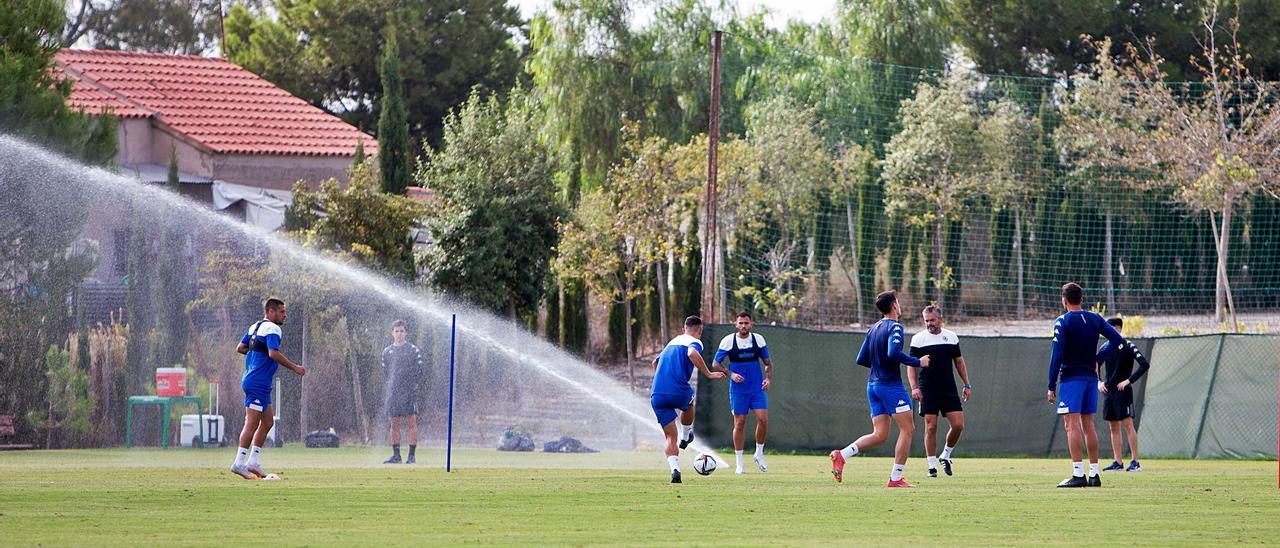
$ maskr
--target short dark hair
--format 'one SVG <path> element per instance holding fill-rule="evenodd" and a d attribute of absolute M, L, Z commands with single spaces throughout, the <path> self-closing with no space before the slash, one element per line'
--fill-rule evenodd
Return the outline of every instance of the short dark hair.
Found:
<path fill-rule="evenodd" d="M 886 291 L 877 295 L 875 303 L 876 308 L 883 314 L 887 314 L 891 312 L 894 304 L 897 300 L 895 291 Z"/>
<path fill-rule="evenodd" d="M 741 318 L 745 317 L 753 321 L 754 319 L 750 313 L 745 311 L 738 313 L 735 319 Z"/>
<path fill-rule="evenodd" d="M 1107 323 L 1117 328 L 1123 328 L 1123 318 L 1119 317 L 1108 318 Z"/>
<path fill-rule="evenodd" d="M 942 310 L 939 306 L 931 304 L 925 307 L 922 311 L 922 315 L 932 313 L 938 315 L 940 318 L 942 315 Z"/>
<path fill-rule="evenodd" d="M 1080 305 L 1083 301 L 1083 289 L 1079 284 L 1072 282 L 1062 285 L 1062 296 L 1068 304 L 1075 305 Z"/>
<path fill-rule="evenodd" d="M 407 331 L 407 324 L 405 320 L 401 319 L 396 319 L 392 324 L 392 329 L 399 327 L 404 327 Z"/>
<path fill-rule="evenodd" d="M 703 325 L 703 323 L 700 317 L 695 315 L 692 315 L 687 317 L 684 321 L 684 327 L 686 328 L 695 327 Z"/>
<path fill-rule="evenodd" d="M 264 313 L 273 310 L 277 310 L 285 305 L 284 301 L 274 297 L 266 299 L 264 306 Z"/>

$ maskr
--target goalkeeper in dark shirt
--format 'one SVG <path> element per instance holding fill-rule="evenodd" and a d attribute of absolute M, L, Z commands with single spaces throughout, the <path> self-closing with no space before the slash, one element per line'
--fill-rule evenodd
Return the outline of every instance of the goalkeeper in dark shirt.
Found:
<path fill-rule="evenodd" d="M 1102 470 L 1107 471 L 1125 470 L 1132 472 L 1140 471 L 1141 467 L 1138 460 L 1138 436 L 1133 422 L 1134 412 L 1134 392 L 1132 386 L 1149 370 L 1149 362 L 1131 341 L 1127 341 L 1122 345 L 1117 347 L 1110 342 L 1105 343 L 1097 354 L 1096 361 L 1100 369 L 1105 364 L 1105 375 L 1099 375 L 1099 391 L 1105 395 L 1103 416 L 1110 426 L 1111 442 L 1114 455 L 1113 463 Z M 1122 463 L 1122 451 L 1123 447 L 1122 434 L 1127 434 L 1132 459 L 1127 470 Z M 1122 318 L 1110 318 L 1107 322 L 1118 330 L 1122 328 Z M 1136 371 L 1132 368 L 1135 361 L 1140 365 Z"/>

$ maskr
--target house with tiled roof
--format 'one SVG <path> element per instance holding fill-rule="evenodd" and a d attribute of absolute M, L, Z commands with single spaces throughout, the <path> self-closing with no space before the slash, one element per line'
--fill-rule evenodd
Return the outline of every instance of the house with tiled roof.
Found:
<path fill-rule="evenodd" d="M 292 200 L 291 185 L 300 180 L 315 188 L 330 177 L 343 181 L 361 143 L 367 156 L 377 155 L 378 143 L 373 137 L 223 58 L 133 52 L 63 49 L 54 56 L 55 68 L 72 83 L 68 104 L 95 116 L 106 114 L 117 118 L 119 147 L 116 162 L 120 173 L 152 184 L 165 182 L 172 151 L 177 153 L 181 193 L 265 229 L 274 230 L 283 225 L 285 208 Z M 88 237 L 99 242 L 99 266 L 93 281 L 104 286 L 118 285 L 126 271 L 129 228 L 107 220 L 90 221 Z"/>
<path fill-rule="evenodd" d="M 176 150 L 180 169 L 186 179 L 264 190 L 278 196 L 300 179 L 313 185 L 332 177 L 342 180 L 361 142 L 367 155 L 377 155 L 377 142 L 373 137 L 223 58 L 133 52 L 65 49 L 55 55 L 55 65 L 73 84 L 68 104 L 94 115 L 106 110 L 119 119 L 119 155 L 116 161 L 122 171 L 147 179 L 166 172 L 172 147 Z M 242 188 L 230 187 L 237 194 L 249 193 Z"/>

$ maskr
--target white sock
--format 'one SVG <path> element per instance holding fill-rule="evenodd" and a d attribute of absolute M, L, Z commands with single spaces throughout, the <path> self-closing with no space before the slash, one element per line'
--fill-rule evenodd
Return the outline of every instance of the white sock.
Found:
<path fill-rule="evenodd" d="M 1073 477 L 1084 477 L 1084 473 L 1083 462 L 1078 461 L 1072 463 L 1073 469 Z"/>
<path fill-rule="evenodd" d="M 246 464 L 250 466 L 258 466 L 261 449 L 260 447 L 255 445 L 251 447 L 251 450 Z"/>
<path fill-rule="evenodd" d="M 891 481 L 897 481 L 903 478 L 904 465 L 894 464 L 892 470 L 890 478 Z"/>
<path fill-rule="evenodd" d="M 761 443 L 757 443 L 755 449 L 755 456 L 759 457 L 763 457 L 764 446 L 765 445 Z"/>
<path fill-rule="evenodd" d="M 846 459 L 850 458 L 858 454 L 859 450 L 855 443 L 852 443 L 840 451 L 841 455 Z"/>
<path fill-rule="evenodd" d="M 667 457 L 668 464 L 672 471 L 679 471 L 679 459 L 678 455 L 674 455 Z"/>
<path fill-rule="evenodd" d="M 938 457 L 934 456 L 927 456 L 929 469 L 938 469 Z"/>
<path fill-rule="evenodd" d="M 249 453 L 249 449 L 242 447 L 238 449 L 237 455 L 234 462 L 234 467 L 241 467 L 245 465 L 246 459 Z"/>
<path fill-rule="evenodd" d="M 693 425 L 683 425 L 682 423 L 681 427 L 681 439 L 688 439 L 692 437 L 693 431 Z"/>
<path fill-rule="evenodd" d="M 735 451 L 736 462 L 736 466 L 739 471 L 743 468 L 744 452 L 740 450 Z"/>
<path fill-rule="evenodd" d="M 1090 463 L 1089 468 L 1089 476 L 1095 476 L 1099 474 L 1099 463 Z"/>
<path fill-rule="evenodd" d="M 940 458 L 946 460 L 950 460 L 954 447 L 950 446 L 944 446 L 944 450 L 942 453 Z"/>

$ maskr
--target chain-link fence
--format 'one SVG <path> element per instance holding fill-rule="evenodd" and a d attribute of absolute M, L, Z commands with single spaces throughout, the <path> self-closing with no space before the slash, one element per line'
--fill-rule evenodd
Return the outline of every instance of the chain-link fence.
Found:
<path fill-rule="evenodd" d="M 1280 336 L 1228 334 L 1134 340 L 1151 361 L 1150 372 L 1135 385 L 1135 408 L 1141 454 L 1153 456 L 1204 457 L 1276 457 L 1277 442 L 1277 379 L 1280 374 Z M 867 371 L 853 362 L 865 335 L 764 326 L 755 329 L 766 338 L 775 367 L 769 396 L 770 426 L 768 445 L 775 449 L 821 451 L 840 447 L 870 431 L 869 410 L 865 392 Z M 965 408 L 966 428 L 959 446 L 964 453 L 982 455 L 1065 456 L 1066 438 L 1053 405 L 1045 402 L 1046 375 L 1050 349 L 1049 338 L 961 336 L 961 345 L 974 391 Z M 726 384 L 700 381 L 698 388 L 697 431 L 715 446 L 730 446 L 731 420 Z M 703 334 L 709 361 L 720 338 L 734 331 L 730 325 L 711 325 Z M 1106 425 L 1099 412 L 1096 419 L 1104 456 L 1110 453 Z M 873 450 L 872 454 L 891 454 L 891 443 Z M 748 417 L 748 433 L 754 430 L 754 418 Z M 921 425 L 914 446 L 920 452 Z"/>

